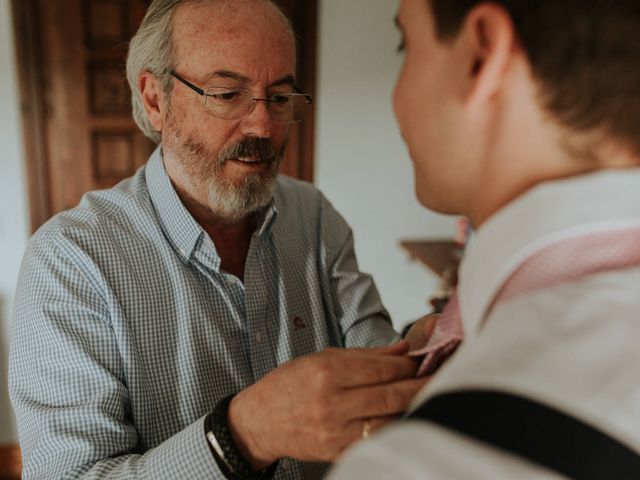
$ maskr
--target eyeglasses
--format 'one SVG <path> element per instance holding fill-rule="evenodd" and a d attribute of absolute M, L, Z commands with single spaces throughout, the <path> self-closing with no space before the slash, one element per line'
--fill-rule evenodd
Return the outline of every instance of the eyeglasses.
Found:
<path fill-rule="evenodd" d="M 211 114 L 217 118 L 231 120 L 237 120 L 249 114 L 254 109 L 257 102 L 265 102 L 272 117 L 276 122 L 288 124 L 302 121 L 312 103 L 312 96 L 301 92 L 298 88 L 294 86 L 295 93 L 277 93 L 265 98 L 252 97 L 250 92 L 245 89 L 210 86 L 206 91 L 181 77 L 173 71 L 169 74 L 203 97 L 205 109 Z"/>

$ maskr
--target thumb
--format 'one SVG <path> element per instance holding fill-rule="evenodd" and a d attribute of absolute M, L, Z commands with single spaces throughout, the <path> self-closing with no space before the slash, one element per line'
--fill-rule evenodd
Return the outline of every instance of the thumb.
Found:
<path fill-rule="evenodd" d="M 430 314 L 417 320 L 406 335 L 405 338 L 410 344 L 412 350 L 417 350 L 422 349 L 426 345 L 434 330 L 439 316 L 438 314 Z"/>

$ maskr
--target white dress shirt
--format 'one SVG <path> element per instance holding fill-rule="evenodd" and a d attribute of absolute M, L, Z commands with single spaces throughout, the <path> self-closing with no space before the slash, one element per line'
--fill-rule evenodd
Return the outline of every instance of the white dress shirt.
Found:
<path fill-rule="evenodd" d="M 593 232 L 597 233 L 628 226 L 640 227 L 640 169 L 602 172 L 544 184 L 532 189 L 490 218 L 477 232 L 461 264 L 459 294 L 466 339 L 454 356 L 416 397 L 413 408 L 437 394 L 463 388 L 488 388 L 520 394 L 567 412 L 640 452 L 640 347 L 640 268 L 629 268 L 590 275 L 531 292 L 499 303 L 486 315 L 490 303 L 507 278 L 531 254 L 554 242 Z M 507 452 L 431 423 L 413 420 L 398 423 L 354 447 L 332 471 L 331 479 L 389 478 L 398 479 L 450 478 L 455 479 L 558 479 L 561 475 Z M 590 252 L 576 252 L 576 262 L 581 258 Z"/>

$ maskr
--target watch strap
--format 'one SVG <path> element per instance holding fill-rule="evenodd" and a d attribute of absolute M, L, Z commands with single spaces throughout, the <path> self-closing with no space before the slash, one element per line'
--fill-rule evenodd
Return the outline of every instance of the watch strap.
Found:
<path fill-rule="evenodd" d="M 231 402 L 235 395 L 234 394 L 225 397 L 217 403 L 212 412 L 206 417 L 204 422 L 206 439 L 218 466 L 227 478 L 233 480 L 267 480 L 273 477 L 278 466 L 279 462 L 278 460 L 265 469 L 258 472 L 254 471 L 250 464 L 241 454 L 234 441 L 228 425 L 228 410 Z"/>

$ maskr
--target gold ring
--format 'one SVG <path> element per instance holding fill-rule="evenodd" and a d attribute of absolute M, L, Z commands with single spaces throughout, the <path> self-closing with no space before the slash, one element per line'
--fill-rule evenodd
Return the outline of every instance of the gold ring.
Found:
<path fill-rule="evenodd" d="M 370 431 L 371 425 L 369 420 L 367 419 L 368 420 L 363 420 L 361 433 L 361 437 L 364 439 L 368 438 Z"/>

